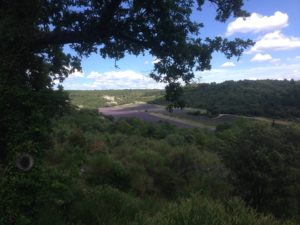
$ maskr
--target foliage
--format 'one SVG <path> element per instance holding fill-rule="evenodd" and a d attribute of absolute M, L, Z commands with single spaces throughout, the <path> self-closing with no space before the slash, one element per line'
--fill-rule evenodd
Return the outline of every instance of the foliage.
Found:
<path fill-rule="evenodd" d="M 259 179 L 265 184 L 269 182 L 276 186 L 276 190 L 286 191 L 273 193 L 269 188 L 264 196 L 265 204 L 255 209 L 265 212 L 271 212 L 280 217 L 297 219 L 296 204 L 298 173 L 295 169 L 299 167 L 297 155 L 299 129 L 287 127 L 273 127 L 262 124 L 243 123 L 229 126 L 225 125 L 219 128 L 216 135 L 196 129 L 178 129 L 166 124 L 154 124 L 146 123 L 134 118 L 125 118 L 118 121 L 111 121 L 98 116 L 96 111 L 80 110 L 57 120 L 53 136 L 56 140 L 54 151 L 49 152 L 47 159 L 51 168 L 55 168 L 74 178 L 77 182 L 76 188 L 69 186 L 70 191 L 76 194 L 76 198 L 69 198 L 69 206 L 60 212 L 64 215 L 64 224 L 90 224 L 93 220 L 95 224 L 173 224 L 185 222 L 187 224 L 215 223 L 226 224 L 293 224 L 288 222 L 279 222 L 271 216 L 264 216 L 256 213 L 254 209 L 245 206 L 243 202 L 232 197 L 233 194 L 241 197 L 251 206 L 245 197 L 245 193 L 249 193 L 248 185 L 255 182 L 255 174 L 264 174 Z M 253 145 L 257 146 L 255 153 L 266 154 L 270 158 L 268 166 L 256 166 L 256 170 L 248 167 L 249 161 L 242 145 L 236 144 L 247 142 L 248 149 L 254 149 Z M 57 135 L 63 129 L 66 136 L 79 129 L 86 140 L 83 147 L 71 145 L 67 138 L 63 143 Z M 274 149 L 284 157 L 284 153 L 279 149 L 289 149 L 290 158 L 286 162 L 273 161 L 277 156 L 270 149 L 266 151 L 258 146 L 270 147 L 282 143 Z M 242 173 L 248 168 L 253 174 L 249 181 L 235 175 L 234 168 Z M 131 127 L 131 131 L 124 132 L 124 123 Z M 258 137 L 254 141 L 248 132 Z M 93 120 L 97 126 L 87 125 Z M 278 137 L 279 133 L 287 139 L 282 142 L 283 137 Z M 101 149 L 94 152 L 95 145 Z M 58 161 L 53 161 L 53 157 L 59 157 Z M 252 159 L 266 160 L 265 157 Z M 259 131 L 264 136 L 255 135 Z M 285 176 L 280 170 L 289 174 Z M 241 159 L 231 158 L 240 156 Z M 241 154 L 236 153 L 241 150 Z M 291 180 L 293 176 L 296 180 Z"/>
<path fill-rule="evenodd" d="M 140 211 L 140 207 L 142 207 L 142 200 L 134 197 L 129 194 L 123 193 L 118 190 L 111 187 L 104 187 L 98 186 L 93 188 L 90 188 L 80 195 L 76 200 L 72 206 L 69 213 L 70 221 L 74 224 L 79 224 L 86 225 L 90 224 L 109 225 L 107 224 L 120 225 L 127 224 L 134 219 L 136 214 Z"/>
<path fill-rule="evenodd" d="M 190 198 L 182 199 L 175 203 L 170 204 L 169 206 L 152 218 L 139 218 L 136 224 L 147 225 L 180 225 L 184 224 L 193 225 L 199 224 L 204 225 L 245 225 L 243 224 L 252 225 L 275 225 L 284 224 L 282 225 L 294 224 L 291 222 L 281 222 L 277 221 L 271 216 L 267 216 L 256 214 L 254 210 L 246 207 L 244 203 L 238 199 L 229 199 L 225 204 L 219 201 L 215 201 L 209 198 L 198 195 L 192 195 Z"/>
<path fill-rule="evenodd" d="M 92 185 L 98 185 L 109 184 L 109 185 L 117 187 L 118 189 L 125 190 L 130 186 L 130 178 L 128 172 L 127 172 L 122 164 L 116 160 L 114 160 L 109 156 L 104 155 L 100 154 L 90 159 L 90 162 L 87 163 L 84 174 L 86 178 L 86 181 Z"/>
<path fill-rule="evenodd" d="M 223 141 L 219 151 L 223 158 L 226 165 L 232 172 L 231 181 L 234 185 L 237 194 L 243 197 L 247 204 L 260 211 L 265 212 L 270 212 L 279 217 L 290 218 L 295 218 L 299 217 L 300 207 L 299 191 L 300 183 L 300 167 L 299 163 L 300 157 L 300 137 L 299 128 L 287 127 L 272 127 L 268 125 L 256 123 L 245 123 L 230 129 L 226 129 L 218 134 Z"/>
<path fill-rule="evenodd" d="M 99 116 L 97 110 L 74 110 L 53 121 L 54 127 L 52 135 L 53 141 L 53 149 L 45 154 L 43 166 L 34 167 L 32 173 L 17 173 L 15 168 L 11 170 L 0 169 L 1 174 L 0 209 L 1 224 L 82 224 L 104 224 L 108 225 L 125 224 L 174 224 L 178 223 L 195 224 L 294 224 L 290 222 L 281 222 L 272 217 L 258 214 L 254 210 L 273 214 L 278 217 L 299 221 L 298 213 L 299 197 L 299 127 L 273 126 L 263 123 L 250 123 L 242 121 L 236 124 L 225 124 L 217 128 L 216 135 L 197 129 L 179 129 L 167 123 L 147 123 L 134 118 L 125 118 L 114 121 Z M 245 200 L 247 208 L 241 200 L 232 199 L 235 194 Z M 260 189 L 259 195 L 254 191 Z"/>
<path fill-rule="evenodd" d="M 190 107 L 207 109 L 209 113 L 215 114 L 220 113 L 257 116 L 266 116 L 274 118 L 288 117 L 292 118 L 299 117 L 300 113 L 300 83 L 292 80 L 291 81 L 285 80 L 281 81 L 277 80 L 259 80 L 255 81 L 247 80 L 242 81 L 228 81 L 218 84 L 214 83 L 208 84 L 199 84 L 196 86 L 187 86 L 184 90 L 184 94 L 183 98 L 187 107 Z"/>
<path fill-rule="evenodd" d="M 228 81 L 218 84 L 214 83 L 208 84 L 189 85 L 185 87 L 183 96 L 182 97 L 187 107 L 199 108 L 204 110 L 197 110 L 193 112 L 189 112 L 190 115 L 212 117 L 220 113 L 225 113 L 243 115 L 260 116 L 264 116 L 276 118 L 292 118 L 299 117 L 300 107 L 300 91 L 299 82 L 284 80 L 259 80 L 255 81 L 247 80 L 242 81 Z M 109 101 L 103 96 L 110 96 L 116 99 L 117 104 L 122 104 L 131 103 L 137 101 L 162 104 L 167 104 L 163 98 L 163 93 L 159 90 L 117 90 L 107 91 L 103 90 L 101 91 L 69 91 L 72 104 L 86 108 L 93 108 L 104 107 Z"/>
<path fill-rule="evenodd" d="M 147 102 L 155 100 L 155 99 L 163 97 L 164 92 L 161 90 L 152 90 L 147 89 L 143 90 L 104 90 L 82 91 L 74 90 L 66 92 L 70 95 L 69 96 L 72 104 L 78 107 L 81 107 L 89 109 L 96 109 L 100 107 L 112 106 L 117 105 L 127 104 L 137 102 Z M 114 101 L 109 100 L 107 97 L 113 98 Z"/>
<path fill-rule="evenodd" d="M 61 174 L 58 170 L 47 168 L 36 168 L 30 173 L 14 173 L 10 171 L 6 171 L 1 174 L 0 188 L 0 224 L 7 224 L 27 225 L 32 224 L 57 224 L 62 221 L 64 216 L 66 216 L 66 210 L 75 197 L 76 189 L 71 187 L 74 185 L 72 178 L 65 174 Z"/>

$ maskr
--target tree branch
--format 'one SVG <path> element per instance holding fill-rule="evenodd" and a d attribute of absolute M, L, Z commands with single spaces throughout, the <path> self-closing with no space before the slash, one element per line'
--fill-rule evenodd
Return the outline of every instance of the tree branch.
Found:
<path fill-rule="evenodd" d="M 37 34 L 35 39 L 32 45 L 37 46 L 60 45 L 74 43 L 93 43 L 100 42 L 101 38 L 108 37 L 109 35 L 110 25 L 113 19 L 113 18 L 121 4 L 121 0 L 111 0 L 102 10 L 101 17 L 99 22 L 95 22 L 91 21 L 92 26 L 82 28 L 81 31 L 74 31 L 70 30 L 62 31 L 62 30 L 43 33 Z"/>

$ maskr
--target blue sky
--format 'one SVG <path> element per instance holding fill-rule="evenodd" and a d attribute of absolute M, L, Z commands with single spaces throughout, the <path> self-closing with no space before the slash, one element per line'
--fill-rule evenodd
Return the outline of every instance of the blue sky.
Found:
<path fill-rule="evenodd" d="M 217 53 L 213 54 L 212 67 L 211 71 L 196 72 L 195 80 L 202 82 L 222 82 L 226 80 L 263 79 L 291 79 L 300 80 L 300 0 L 245 0 L 245 9 L 252 15 L 244 21 L 242 18 L 231 18 L 225 23 L 221 23 L 214 20 L 215 14 L 215 7 L 209 3 L 205 4 L 202 12 L 194 12 L 192 16 L 192 20 L 203 22 L 205 27 L 201 29 L 201 37 L 210 37 L 219 36 L 226 37 L 230 39 L 237 37 L 246 38 L 250 38 L 257 43 L 245 52 L 238 62 L 235 57 L 228 61 L 224 55 Z M 62 84 L 65 89 L 79 89 L 83 90 L 106 89 L 119 89 L 164 88 L 164 84 L 157 83 L 150 78 L 148 76 L 154 65 L 158 60 L 147 54 L 144 56 L 137 56 L 128 55 L 123 59 L 117 62 L 118 68 L 115 68 L 115 60 L 103 59 L 98 55 L 94 54 L 87 58 L 83 58 L 82 63 L 82 67 L 83 71 L 77 71 L 69 76 Z M 65 51 L 70 51 L 67 47 Z"/>

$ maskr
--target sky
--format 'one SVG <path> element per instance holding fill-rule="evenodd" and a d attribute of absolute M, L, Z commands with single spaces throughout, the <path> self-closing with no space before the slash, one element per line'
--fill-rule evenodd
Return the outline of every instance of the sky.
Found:
<path fill-rule="evenodd" d="M 221 36 L 225 38 L 232 39 L 237 37 L 246 39 L 249 38 L 256 42 L 255 45 L 247 49 L 240 59 L 234 58 L 228 60 L 222 53 L 214 53 L 211 63 L 212 67 L 211 71 L 195 72 L 195 82 L 208 83 L 215 82 L 219 83 L 228 80 L 242 80 L 246 79 L 250 80 L 265 79 L 289 79 L 300 80 L 300 0 L 244 0 L 244 9 L 252 15 L 246 19 L 240 18 L 231 18 L 225 23 L 218 22 L 214 20 L 215 14 L 215 7 L 209 3 L 205 3 L 202 12 L 196 11 L 192 14 L 192 20 L 203 22 L 205 27 L 200 30 L 201 37 L 210 37 Z M 100 55 L 92 54 L 91 56 L 82 59 L 82 71 L 77 71 L 69 76 L 62 84 L 66 90 L 94 90 L 117 89 L 163 89 L 165 84 L 155 82 L 149 76 L 154 64 L 160 61 L 148 54 L 138 56 L 126 55 L 125 58 L 117 62 L 118 69 L 115 66 L 115 61 L 110 59 L 102 59 Z M 72 52 L 66 46 L 65 51 Z"/>

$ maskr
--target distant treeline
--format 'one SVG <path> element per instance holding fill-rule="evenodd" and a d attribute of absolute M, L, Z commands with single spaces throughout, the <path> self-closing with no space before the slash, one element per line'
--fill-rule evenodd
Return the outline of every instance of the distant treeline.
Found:
<path fill-rule="evenodd" d="M 300 82 L 292 80 L 291 81 L 285 80 L 259 80 L 255 81 L 247 80 L 241 81 L 228 81 L 218 84 L 216 83 L 191 85 L 186 87 L 184 93 L 184 98 L 187 107 L 203 108 L 213 113 L 221 113 L 236 114 L 256 116 L 283 117 L 300 117 Z"/>

